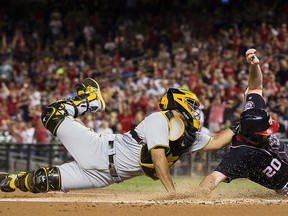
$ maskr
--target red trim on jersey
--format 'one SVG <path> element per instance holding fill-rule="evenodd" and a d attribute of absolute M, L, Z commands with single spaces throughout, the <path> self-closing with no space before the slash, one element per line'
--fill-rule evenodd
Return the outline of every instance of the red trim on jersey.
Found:
<path fill-rule="evenodd" d="M 252 141 L 246 138 L 241 136 L 239 134 L 237 135 L 236 136 L 237 141 L 244 142 L 245 145 L 245 142 L 248 143 L 255 145 L 257 145 L 257 142 Z"/>

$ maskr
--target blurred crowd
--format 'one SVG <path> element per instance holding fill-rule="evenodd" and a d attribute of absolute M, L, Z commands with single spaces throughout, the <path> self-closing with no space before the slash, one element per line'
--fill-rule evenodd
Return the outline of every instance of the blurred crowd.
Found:
<path fill-rule="evenodd" d="M 106 112 L 78 117 L 87 125 L 100 133 L 111 133 L 126 132 L 135 126 L 147 115 L 159 109 L 158 104 L 160 98 L 169 87 L 189 89 L 199 97 L 203 113 L 202 124 L 212 135 L 227 127 L 239 116 L 242 110 L 243 92 L 247 85 L 248 67 L 244 54 L 248 48 L 255 48 L 261 61 L 264 80 L 264 95 L 268 104 L 267 108 L 280 124 L 279 138 L 288 138 L 288 19 L 287 14 L 288 4 L 285 0 L 273 1 L 252 1 L 242 0 L 220 1 L 132 0 L 84 0 L 64 1 L 26 1 L 23 5 L 19 3 L 2 5 L 0 16 L 0 83 L 0 142 L 29 143 L 50 143 L 56 140 L 43 126 L 40 117 L 43 107 L 56 100 L 75 96 L 75 84 L 87 77 L 92 77 L 99 82 L 103 96 L 107 104 Z"/>

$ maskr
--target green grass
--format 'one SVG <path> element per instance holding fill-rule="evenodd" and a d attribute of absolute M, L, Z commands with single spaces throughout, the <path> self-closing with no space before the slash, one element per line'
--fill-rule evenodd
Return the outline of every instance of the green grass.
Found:
<path fill-rule="evenodd" d="M 147 177 L 143 176 L 139 177 L 136 177 L 118 184 L 113 184 L 106 189 L 116 190 L 131 191 L 148 191 L 146 192 L 153 191 L 165 191 L 165 190 L 162 184 L 159 180 L 155 181 Z M 219 193 L 232 192 L 243 192 L 248 191 L 263 192 L 269 190 L 262 186 L 255 183 L 249 180 L 245 179 L 238 179 L 233 181 L 230 183 L 222 183 L 214 190 Z M 180 188 L 190 190 L 199 184 L 204 177 L 172 177 L 175 184 L 176 190 Z"/>

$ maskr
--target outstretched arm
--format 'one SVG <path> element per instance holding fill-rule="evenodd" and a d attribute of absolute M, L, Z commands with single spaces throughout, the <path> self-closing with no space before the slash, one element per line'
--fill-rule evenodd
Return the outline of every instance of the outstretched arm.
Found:
<path fill-rule="evenodd" d="M 262 87 L 263 89 L 262 82 L 262 72 L 259 64 L 260 62 L 257 56 L 256 55 L 256 50 L 254 49 L 248 49 L 246 52 L 246 61 L 250 64 L 248 80 L 248 85 L 249 89 L 247 93 L 256 93 L 262 95 Z"/>
<path fill-rule="evenodd" d="M 229 128 L 226 129 L 222 131 L 218 134 L 212 137 L 211 138 L 207 145 L 202 149 L 204 150 L 217 150 L 222 148 L 230 143 L 231 143 L 234 132 Z"/>
<path fill-rule="evenodd" d="M 250 64 L 248 80 L 248 91 L 244 94 L 255 93 L 261 95 L 262 95 L 262 72 L 259 64 L 260 62 L 258 58 L 255 53 L 256 53 L 256 49 L 248 49 L 246 52 L 246 61 Z M 225 146 L 231 142 L 234 134 L 234 132 L 230 129 L 229 128 L 223 131 L 222 131 L 217 135 L 211 138 L 209 142 L 203 149 L 204 150 L 215 150 L 223 148 Z"/>
<path fill-rule="evenodd" d="M 212 173 L 205 177 L 199 185 L 199 189 L 203 194 L 207 194 L 209 193 L 217 187 L 221 182 L 227 178 L 225 175 L 217 171 L 213 171 Z"/>
<path fill-rule="evenodd" d="M 155 167 L 156 173 L 158 177 L 161 181 L 168 193 L 173 194 L 175 193 L 175 190 L 171 176 L 170 177 L 168 162 L 165 153 L 165 149 L 163 148 L 153 148 L 155 149 L 151 149 L 151 154 L 153 163 Z"/>

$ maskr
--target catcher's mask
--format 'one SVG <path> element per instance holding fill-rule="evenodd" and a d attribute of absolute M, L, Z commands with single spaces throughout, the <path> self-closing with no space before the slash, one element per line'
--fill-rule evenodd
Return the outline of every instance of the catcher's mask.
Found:
<path fill-rule="evenodd" d="M 253 109 L 249 109 L 245 111 L 241 114 L 240 121 L 240 135 L 245 138 L 253 142 L 257 142 L 255 143 L 260 144 L 265 140 L 265 136 L 266 138 L 271 135 L 275 134 L 278 130 L 279 128 L 279 124 L 276 120 L 272 119 L 268 112 L 262 109 L 258 109 L 254 108 Z"/>
<path fill-rule="evenodd" d="M 159 106 L 162 111 L 169 110 L 178 110 L 183 116 L 187 121 L 188 125 L 188 128 L 192 129 L 196 131 L 199 129 L 200 111 L 199 107 L 200 105 L 199 101 L 196 95 L 193 93 L 189 91 L 183 89 L 169 88 L 167 92 L 167 93 L 164 94 L 160 100 Z"/>

